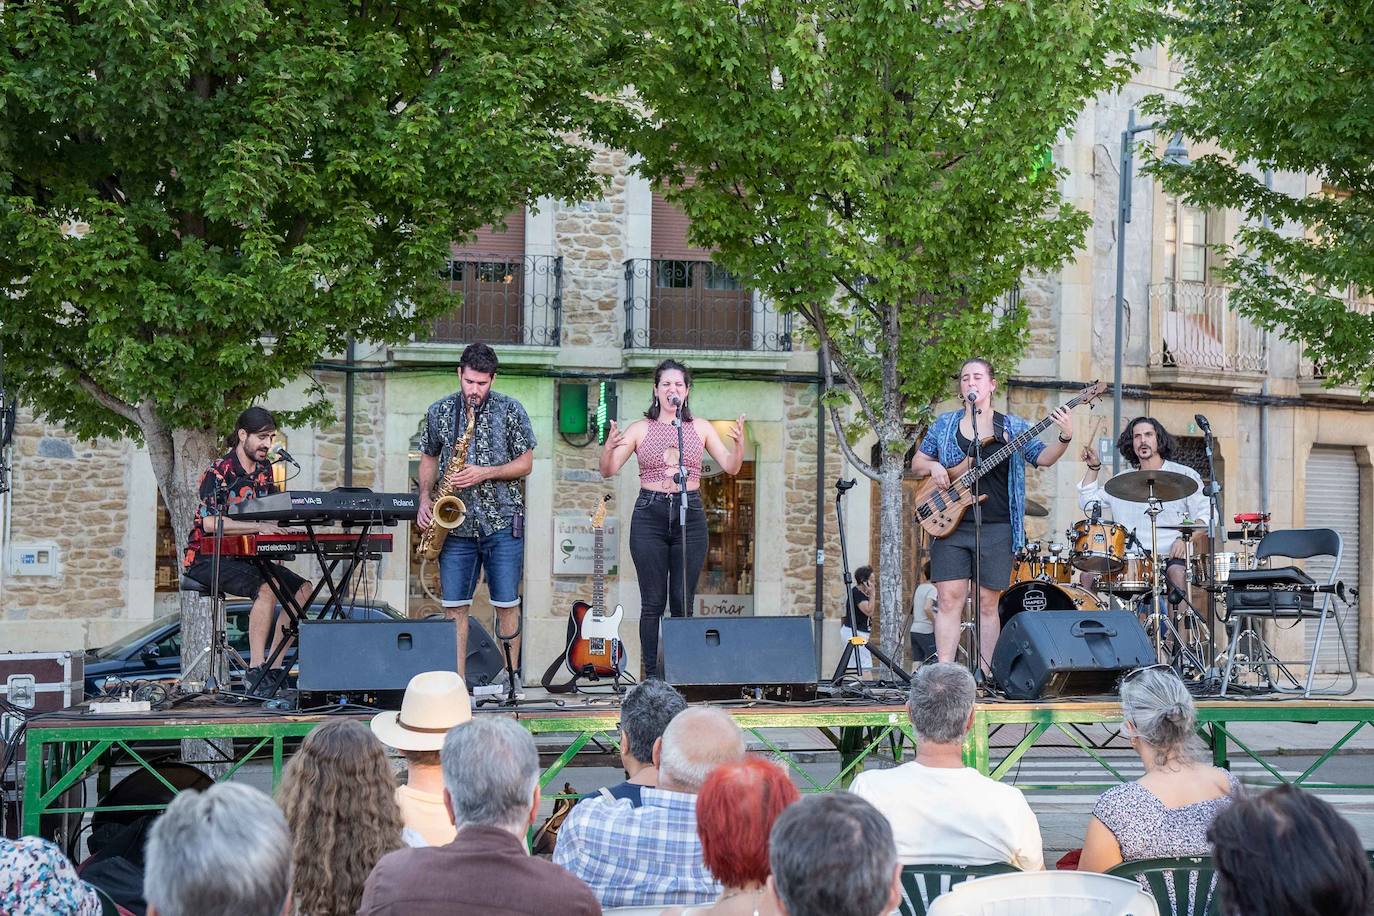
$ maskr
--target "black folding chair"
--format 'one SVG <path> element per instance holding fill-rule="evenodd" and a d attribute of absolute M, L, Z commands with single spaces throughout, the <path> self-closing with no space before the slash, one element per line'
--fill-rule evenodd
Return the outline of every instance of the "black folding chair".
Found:
<path fill-rule="evenodd" d="M 1350 695 L 1357 687 L 1356 666 L 1332 592 L 1317 592 L 1317 586 L 1328 588 L 1336 584 L 1344 545 L 1340 533 L 1327 527 L 1272 531 L 1257 545 L 1256 558 L 1261 561 L 1277 556 L 1299 559 L 1331 557 L 1333 562 L 1326 583 L 1317 583 L 1310 575 L 1294 566 L 1231 571 L 1226 596 L 1228 638 L 1221 695 L 1225 696 L 1238 670 L 1247 666 L 1263 671 L 1270 688 L 1287 693 Z M 1257 624 L 1264 620 L 1317 621 L 1317 631 L 1304 680 L 1299 680 L 1263 639 Z M 1345 657 L 1349 683 L 1345 689 L 1330 688 L 1312 689 L 1328 620 L 1333 621 Z M 1276 672 L 1293 686 L 1282 686 L 1272 672 Z M 1249 647 L 1242 656 L 1242 646 Z"/>

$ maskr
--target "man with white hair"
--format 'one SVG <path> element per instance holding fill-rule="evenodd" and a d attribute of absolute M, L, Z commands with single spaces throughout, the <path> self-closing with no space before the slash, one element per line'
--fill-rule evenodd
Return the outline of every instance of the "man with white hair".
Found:
<path fill-rule="evenodd" d="M 917 739 L 916 760 L 891 769 L 864 771 L 854 781 L 849 790 L 872 804 L 890 822 L 902 864 L 932 863 L 966 865 L 1009 863 L 1024 871 L 1044 869 L 1042 841 L 1037 819 L 1018 788 L 991 779 L 963 763 L 963 742 L 972 723 L 976 688 L 969 670 L 951 662 L 923 666 L 912 678 L 907 711 Z"/>
<path fill-rule="evenodd" d="M 525 729 L 506 716 L 480 716 L 447 732 L 441 752 L 445 803 L 457 829 L 456 841 L 440 847 L 403 848 L 389 853 L 377 863 L 366 882 L 358 916 L 476 916 L 498 913 L 510 916 L 544 916 L 555 913 L 577 916 L 600 916 L 601 908 L 588 888 L 562 868 L 529 854 L 525 837 L 540 808 L 539 759 L 535 741 Z"/>
<path fill-rule="evenodd" d="M 657 788 L 643 787 L 639 807 L 624 799 L 591 798 L 576 805 L 560 829 L 554 860 L 588 884 L 604 907 L 692 905 L 714 901 L 721 888 L 703 865 L 702 850 L 696 828 L 696 796 L 709 773 L 718 765 L 743 759 L 746 749 L 743 734 L 728 713 L 708 707 L 690 707 L 673 717 L 654 749 L 653 762 L 658 772 Z"/>
<path fill-rule="evenodd" d="M 291 912 L 291 838 L 282 812 L 266 794 L 249 786 L 226 781 L 201 792 L 190 790 L 181 792 L 153 824 L 146 846 L 144 888 L 148 916 L 282 916 Z"/>

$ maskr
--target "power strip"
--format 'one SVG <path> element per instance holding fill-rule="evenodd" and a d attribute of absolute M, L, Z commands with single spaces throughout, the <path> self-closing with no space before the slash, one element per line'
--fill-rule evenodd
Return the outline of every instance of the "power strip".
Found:
<path fill-rule="evenodd" d="M 151 708 L 149 701 L 145 700 L 105 700 L 91 702 L 89 707 L 91 712 L 97 714 L 114 714 L 150 712 Z"/>

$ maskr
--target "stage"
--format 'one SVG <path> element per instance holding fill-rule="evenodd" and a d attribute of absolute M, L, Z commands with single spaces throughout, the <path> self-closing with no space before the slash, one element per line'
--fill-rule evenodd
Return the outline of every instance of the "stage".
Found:
<path fill-rule="evenodd" d="M 232 749 L 220 761 L 223 778 L 232 778 L 245 764 L 270 762 L 273 787 L 296 741 L 325 719 L 326 715 L 261 712 L 208 702 L 140 715 L 95 715 L 78 708 L 31 718 L 25 732 L 22 830 L 37 835 L 44 816 L 154 809 L 158 806 L 101 807 L 97 804 L 72 804 L 68 790 L 95 776 L 99 798 L 110 785 L 112 766 L 144 768 L 160 779 L 155 764 L 182 739 L 229 740 Z M 1199 730 L 1217 766 L 1242 758 L 1259 763 L 1260 771 L 1250 784 L 1294 783 L 1309 789 L 1374 789 L 1374 768 L 1368 768 L 1370 782 L 1322 782 L 1319 769 L 1374 722 L 1374 698 L 1315 700 L 1252 697 L 1197 700 Z M 823 699 L 814 703 L 768 704 L 721 704 L 749 734 L 751 750 L 771 756 L 789 768 L 804 791 L 826 791 L 845 786 L 870 758 L 881 758 L 886 766 L 909 755 L 914 739 L 901 704 Z M 964 756 L 968 765 L 998 780 L 1012 779 L 1031 749 L 1050 744 L 1083 754 L 1104 776 L 1102 783 L 1075 783 L 1073 789 L 1102 789 L 1129 778 L 1083 729 L 1120 722 L 1120 706 L 1114 699 L 1104 697 L 1036 702 L 979 702 Z M 512 715 L 536 736 L 546 763 L 540 785 L 548 789 L 581 753 L 606 754 L 617 746 L 618 707 L 611 698 L 565 700 L 561 706 L 539 697 L 513 709 L 484 705 L 476 715 Z M 1305 737 L 1316 759 L 1299 774 L 1286 774 L 1270 759 L 1297 745 L 1296 738 Z M 814 753 L 797 753 L 794 739 L 800 731 L 839 759 L 838 773 L 819 775 Z M 1256 724 L 1292 732 L 1292 738 L 1265 748 L 1238 735 L 1236 727 Z M 1016 783 L 1027 792 L 1061 790 L 1067 785 Z M 329 713 L 367 719 L 372 712 L 359 710 Z"/>

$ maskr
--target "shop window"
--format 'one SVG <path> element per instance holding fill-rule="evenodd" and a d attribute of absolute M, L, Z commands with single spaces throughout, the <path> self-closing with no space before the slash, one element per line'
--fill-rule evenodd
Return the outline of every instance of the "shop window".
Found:
<path fill-rule="evenodd" d="M 718 606 L 726 608 L 726 613 L 748 615 L 754 614 L 753 603 L 755 557 L 755 462 L 746 460 L 736 476 L 720 473 L 707 477 L 709 458 L 704 459 L 701 493 L 706 514 L 709 537 L 707 556 L 697 589 L 698 613 L 702 612 L 703 601 L 707 606 L 704 612 L 713 614 Z"/>

